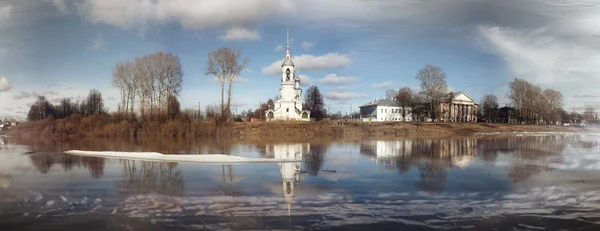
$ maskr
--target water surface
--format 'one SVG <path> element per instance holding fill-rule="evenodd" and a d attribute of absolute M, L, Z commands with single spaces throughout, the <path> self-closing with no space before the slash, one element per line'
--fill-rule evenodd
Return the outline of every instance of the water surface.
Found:
<path fill-rule="evenodd" d="M 141 144 L 99 141 L 74 143 L 35 143 L 26 146 L 11 144 L 9 138 L 0 136 L 0 230 L 60 230 L 78 228 L 91 230 L 298 230 L 600 230 L 600 134 L 529 134 L 518 136 L 497 136 L 426 140 L 365 141 L 348 143 L 291 143 L 269 144 L 194 143 L 164 141 Z M 222 165 L 206 165 L 191 163 L 165 163 L 72 156 L 53 151 L 68 149 L 135 151 L 157 151 L 167 153 L 223 153 L 247 157 L 298 159 L 299 163 L 277 163 Z M 35 149 L 34 154 L 22 154 Z"/>

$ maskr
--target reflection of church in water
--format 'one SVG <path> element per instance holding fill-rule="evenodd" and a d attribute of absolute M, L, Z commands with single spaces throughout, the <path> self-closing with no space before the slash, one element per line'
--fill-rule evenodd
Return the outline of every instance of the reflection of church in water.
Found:
<path fill-rule="evenodd" d="M 267 145 L 266 150 L 267 156 L 277 159 L 284 160 L 297 161 L 299 162 L 288 162 L 278 163 L 282 180 L 283 194 L 284 200 L 289 213 L 296 196 L 295 193 L 300 180 L 300 174 L 302 173 L 301 162 L 303 159 L 303 155 L 310 151 L 310 144 L 275 144 L 273 145 Z"/>

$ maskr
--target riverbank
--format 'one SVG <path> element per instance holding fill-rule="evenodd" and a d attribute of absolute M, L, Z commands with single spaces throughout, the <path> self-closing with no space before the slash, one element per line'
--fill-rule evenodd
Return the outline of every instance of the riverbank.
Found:
<path fill-rule="evenodd" d="M 114 122 L 100 116 L 96 117 L 92 116 L 75 119 L 47 120 L 24 123 L 9 133 L 17 140 L 38 139 L 66 140 L 98 138 L 126 140 L 172 139 L 201 141 L 206 140 L 221 139 L 254 142 L 288 142 L 292 141 L 301 142 L 320 140 L 325 141 L 346 141 L 370 139 L 431 138 L 438 138 L 474 135 L 480 133 L 536 132 L 587 132 L 591 129 L 565 126 L 468 123 L 391 122 L 375 123 L 350 122 L 340 126 L 333 122 L 272 122 L 232 123 L 217 127 L 214 122 L 202 121 L 140 121 L 134 122 L 124 121 Z"/>

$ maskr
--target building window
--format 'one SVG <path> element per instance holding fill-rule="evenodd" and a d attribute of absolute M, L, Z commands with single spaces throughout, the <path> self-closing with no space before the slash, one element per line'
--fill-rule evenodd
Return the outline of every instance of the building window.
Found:
<path fill-rule="evenodd" d="M 289 108 L 286 108 L 286 112 L 289 112 Z"/>
<path fill-rule="evenodd" d="M 381 113 L 385 112 L 383 111 L 385 110 L 381 109 Z"/>

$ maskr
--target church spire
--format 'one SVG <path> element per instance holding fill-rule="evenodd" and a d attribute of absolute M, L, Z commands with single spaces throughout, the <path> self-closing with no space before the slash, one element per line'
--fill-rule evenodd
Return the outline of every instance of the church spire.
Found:
<path fill-rule="evenodd" d="M 287 26 L 286 27 L 286 50 L 284 62 L 283 61 L 282 67 L 285 66 L 294 66 L 294 65 L 291 58 L 290 47 L 289 29 L 289 25 Z"/>

